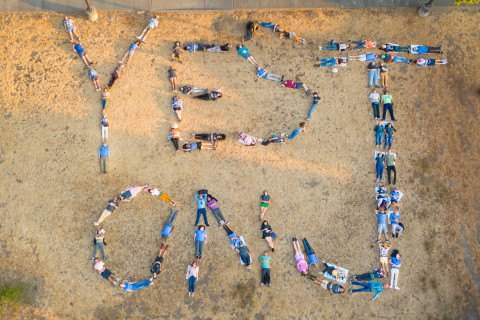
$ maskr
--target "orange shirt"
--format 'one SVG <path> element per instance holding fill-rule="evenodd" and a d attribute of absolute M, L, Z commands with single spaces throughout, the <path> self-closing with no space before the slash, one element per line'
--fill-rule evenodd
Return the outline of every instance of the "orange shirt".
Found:
<path fill-rule="evenodd" d="M 375 48 L 375 44 L 376 45 L 374 41 L 369 40 L 365 40 L 365 47 L 368 48 Z"/>

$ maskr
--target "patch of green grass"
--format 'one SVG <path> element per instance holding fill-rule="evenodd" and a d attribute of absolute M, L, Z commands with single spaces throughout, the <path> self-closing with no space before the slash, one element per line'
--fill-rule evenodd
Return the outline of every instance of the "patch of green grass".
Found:
<path fill-rule="evenodd" d="M 427 290 L 426 284 L 427 280 L 426 276 L 421 276 L 420 279 L 421 287 L 423 292 L 426 292 Z"/>
<path fill-rule="evenodd" d="M 19 284 L 4 284 L 0 286 L 0 300 L 3 302 L 19 303 L 24 301 L 27 295 L 26 285 L 22 283 L 17 283 Z"/>
<path fill-rule="evenodd" d="M 431 286 L 433 289 L 437 289 L 438 287 L 438 283 L 436 279 L 431 279 L 430 282 Z"/>
<path fill-rule="evenodd" d="M 427 253 L 431 253 L 433 246 L 433 242 L 429 240 L 425 240 L 424 242 L 424 246 Z"/>

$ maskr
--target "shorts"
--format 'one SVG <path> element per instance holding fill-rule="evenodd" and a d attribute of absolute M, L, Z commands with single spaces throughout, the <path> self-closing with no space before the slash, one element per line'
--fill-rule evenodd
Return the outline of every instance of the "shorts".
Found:
<path fill-rule="evenodd" d="M 174 107 L 173 110 L 176 111 L 181 111 L 181 108 L 177 106 L 178 107 Z"/>
<path fill-rule="evenodd" d="M 295 84 L 295 89 L 299 89 L 303 87 L 304 85 L 304 83 L 298 82 Z"/>
<path fill-rule="evenodd" d="M 249 53 L 245 55 L 244 58 L 247 59 L 253 56 Z"/>
<path fill-rule="evenodd" d="M 260 207 L 263 207 L 268 208 L 269 204 L 267 203 L 262 203 L 261 202 Z"/>
<path fill-rule="evenodd" d="M 380 257 L 379 259 L 382 264 L 387 264 L 388 262 L 388 258 L 386 257 Z"/>
<path fill-rule="evenodd" d="M 86 54 L 86 52 L 84 51 L 80 52 L 77 54 L 81 57 L 85 56 Z"/>
<path fill-rule="evenodd" d="M 93 81 L 97 81 L 98 80 L 98 76 L 93 76 L 95 77 L 91 77 L 92 82 Z"/>
<path fill-rule="evenodd" d="M 108 280 L 108 279 L 112 274 L 112 273 L 109 269 L 105 269 L 101 274 L 102 277 Z"/>
<path fill-rule="evenodd" d="M 175 79 L 176 79 L 176 76 L 171 77 L 169 78 L 170 80 Z"/>
<path fill-rule="evenodd" d="M 173 56 L 174 58 L 178 58 L 178 60 L 181 56 L 180 53 L 174 53 Z"/>
<path fill-rule="evenodd" d="M 156 257 L 155 262 L 158 262 L 163 263 L 163 257 L 158 257 L 157 255 L 157 259 Z"/>
<path fill-rule="evenodd" d="M 328 290 L 327 287 L 327 286 L 329 282 L 330 281 L 324 280 L 323 279 L 321 285 L 320 283 L 321 288 L 324 288 L 322 289 Z"/>
<path fill-rule="evenodd" d="M 75 27 L 68 27 L 66 28 L 67 32 L 70 32 L 68 33 L 73 32 L 75 31 Z"/>
<path fill-rule="evenodd" d="M 295 34 L 294 32 L 290 32 L 289 35 L 290 38 L 294 38 Z"/>
<path fill-rule="evenodd" d="M 156 26 L 149 24 L 148 24 L 145 29 L 148 31 L 150 31 L 156 28 L 154 27 Z"/>
<path fill-rule="evenodd" d="M 366 54 L 361 54 L 363 55 L 359 55 L 359 61 L 361 62 L 365 62 L 366 60 Z"/>
<path fill-rule="evenodd" d="M 377 229 L 377 233 L 381 233 L 382 232 L 387 233 L 388 231 L 386 223 L 379 223 Z"/>

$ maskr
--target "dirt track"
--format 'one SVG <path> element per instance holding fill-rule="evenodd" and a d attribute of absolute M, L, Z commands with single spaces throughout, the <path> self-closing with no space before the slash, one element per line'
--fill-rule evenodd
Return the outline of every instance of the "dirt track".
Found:
<path fill-rule="evenodd" d="M 0 207 L 4 214 L 0 227 L 2 280 L 19 278 L 36 283 L 37 305 L 64 319 L 244 318 L 249 319 L 375 319 L 475 319 L 479 311 L 479 209 L 477 196 L 479 167 L 478 99 L 480 62 L 477 45 L 480 16 L 477 9 L 436 9 L 427 19 L 418 18 L 414 10 L 323 10 L 161 14 L 161 23 L 133 58 L 124 77 L 114 86 L 107 110 L 111 123 L 109 143 L 112 155 L 108 176 L 98 176 L 101 105 L 82 62 L 73 51 L 58 14 L 0 14 L 1 63 L 0 94 L 2 102 L 0 152 Z M 316 57 L 334 56 L 315 48 L 331 39 L 358 40 L 365 38 L 408 44 L 443 45 L 450 64 L 429 68 L 390 63 L 389 69 L 398 130 L 392 151 L 398 152 L 398 185 L 403 192 L 402 215 L 408 229 L 393 245 L 401 251 L 403 260 L 398 292 L 386 291 L 373 303 L 370 294 L 333 296 L 298 275 L 293 257 L 292 236 L 307 236 L 321 259 L 348 268 L 353 275 L 378 267 L 373 195 L 374 179 L 374 124 L 368 99 L 367 72 L 362 64 L 353 62 L 333 75 L 328 68 L 313 68 Z M 136 293 L 126 293 L 104 281 L 91 267 L 93 224 L 109 199 L 128 184 L 145 183 L 159 187 L 178 200 L 180 212 L 162 275 L 154 286 Z M 243 147 L 236 141 L 235 132 L 242 131 L 264 138 L 294 129 L 307 114 L 312 100 L 302 92 L 280 87 L 277 83 L 257 79 L 254 67 L 233 52 L 184 54 L 184 63 L 177 66 L 179 83 L 222 89 L 226 96 L 215 102 L 196 101 L 182 95 L 184 110 L 181 127 L 184 140 L 193 132 L 217 131 L 229 135 L 216 152 L 175 153 L 166 136 L 175 117 L 170 108 L 171 93 L 167 76 L 173 40 L 237 44 L 247 20 L 275 20 L 308 40 L 305 46 L 275 37 L 269 29 L 263 29 L 247 45 L 254 57 L 270 72 L 305 82 L 324 99 L 310 123 L 312 130 L 283 145 Z M 258 196 L 267 188 L 273 197 L 267 217 L 279 237 L 272 267 L 272 288 L 260 288 L 260 265 L 255 262 L 250 275 L 241 267 L 223 231 L 211 226 L 195 299 L 188 299 L 184 269 L 194 256 L 192 241 L 196 204 L 192 196 L 198 188 L 207 188 L 218 198 L 223 214 L 230 220 L 232 229 L 245 236 L 254 260 L 268 247 L 258 231 Z M 159 231 L 170 211 L 166 205 L 144 194 L 124 205 L 105 221 L 108 267 L 124 279 L 142 280 L 150 276 L 148 271 L 160 244 Z M 96 25 L 88 22 L 83 15 L 74 16 L 87 52 L 95 60 L 103 85 L 130 43 L 142 29 L 149 16 L 126 13 L 102 13 Z"/>

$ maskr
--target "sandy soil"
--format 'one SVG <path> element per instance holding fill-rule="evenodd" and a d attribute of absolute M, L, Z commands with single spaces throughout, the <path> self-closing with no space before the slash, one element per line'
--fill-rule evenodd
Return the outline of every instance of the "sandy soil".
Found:
<path fill-rule="evenodd" d="M 418 19 L 415 10 L 324 10 L 162 14 L 160 25 L 133 59 L 123 79 L 115 85 L 107 108 L 111 124 L 109 143 L 112 155 L 109 174 L 100 177 L 97 155 L 100 139 L 101 105 L 80 59 L 72 50 L 58 13 L 0 14 L 1 70 L 0 208 L 1 280 L 21 279 L 35 284 L 36 307 L 54 313 L 59 319 L 220 319 L 241 318 L 250 319 L 477 319 L 479 312 L 479 207 L 476 193 L 479 177 L 478 82 L 480 66 L 477 45 L 480 16 L 477 9 L 436 8 L 427 19 Z M 398 185 L 404 193 L 402 213 L 407 229 L 394 244 L 404 257 L 398 292 L 386 291 L 374 302 L 369 302 L 370 294 L 332 296 L 296 272 L 291 236 L 308 237 L 321 259 L 346 267 L 354 275 L 378 266 L 373 195 L 374 179 L 374 134 L 365 66 L 354 62 L 334 75 L 326 68 L 314 68 L 315 57 L 332 57 L 331 53 L 317 51 L 317 46 L 332 39 L 347 40 L 365 38 L 408 44 L 444 45 L 449 65 L 430 68 L 395 64 L 389 66 L 398 130 L 393 149 L 398 155 Z M 93 270 L 90 261 L 95 220 L 105 207 L 105 202 L 128 184 L 145 183 L 160 187 L 177 200 L 180 211 L 163 272 L 155 286 L 133 294 L 111 286 Z M 166 138 L 170 124 L 176 119 L 170 108 L 171 95 L 167 75 L 172 43 L 176 40 L 237 44 L 246 22 L 252 19 L 277 21 L 308 40 L 306 46 L 277 38 L 269 30 L 263 29 L 247 44 L 255 58 L 271 72 L 302 81 L 321 94 L 323 102 L 312 118 L 310 131 L 283 145 L 247 148 L 236 142 L 235 133 L 241 130 L 263 138 L 294 129 L 308 111 L 312 100 L 299 90 L 286 89 L 273 82 L 256 79 L 254 67 L 233 52 L 184 54 L 184 64 L 177 66 L 179 83 L 223 89 L 225 97 L 216 102 L 195 101 L 183 95 L 184 111 L 181 127 L 184 140 L 193 132 L 225 132 L 229 139 L 219 145 L 218 150 L 176 154 Z M 272 288 L 260 288 L 260 266 L 255 261 L 251 275 L 241 267 L 223 231 L 211 226 L 195 299 L 188 299 L 184 270 L 194 255 L 192 242 L 196 204 L 192 196 L 198 188 L 207 188 L 215 195 L 233 230 L 244 235 L 255 260 L 268 248 L 258 229 L 258 199 L 263 189 L 271 191 L 272 204 L 266 216 L 279 237 L 272 267 Z M 149 269 L 160 244 L 159 231 L 171 209 L 164 203 L 142 194 L 106 220 L 108 267 L 123 279 L 142 280 L 150 276 Z M 89 55 L 95 60 L 103 84 L 149 16 L 132 13 L 101 13 L 97 23 L 89 23 L 80 12 L 74 16 Z"/>

